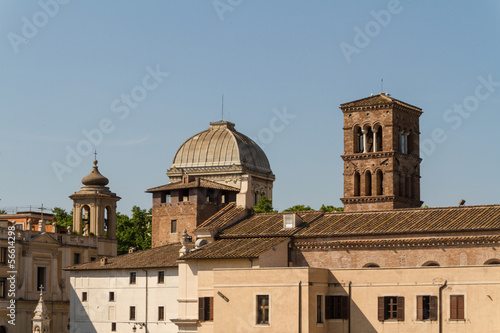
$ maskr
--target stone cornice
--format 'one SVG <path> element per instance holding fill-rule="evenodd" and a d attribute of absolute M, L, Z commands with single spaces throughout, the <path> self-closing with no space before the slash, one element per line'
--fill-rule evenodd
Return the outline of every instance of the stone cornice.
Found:
<path fill-rule="evenodd" d="M 340 198 L 343 204 L 367 203 L 384 202 L 401 202 L 410 204 L 414 206 L 419 207 L 423 204 L 423 202 L 415 199 L 397 196 L 355 196 L 349 197 Z"/>
<path fill-rule="evenodd" d="M 500 244 L 500 236 L 470 236 L 462 237 L 457 236 L 453 237 L 437 237 L 423 238 L 401 239 L 369 240 L 350 241 L 348 240 L 344 241 L 294 242 L 290 247 L 304 251 L 314 251 L 318 250 L 327 251 L 337 249 L 356 249 L 360 250 L 379 249 L 408 248 L 422 247 L 465 246 L 473 245 L 490 246 Z"/>
<path fill-rule="evenodd" d="M 341 157 L 344 161 L 361 160 L 365 160 L 377 158 L 381 158 L 394 157 L 403 158 L 415 161 L 416 162 L 421 163 L 422 159 L 413 155 L 392 151 L 386 152 L 381 151 L 381 152 L 358 153 L 341 155 Z"/>

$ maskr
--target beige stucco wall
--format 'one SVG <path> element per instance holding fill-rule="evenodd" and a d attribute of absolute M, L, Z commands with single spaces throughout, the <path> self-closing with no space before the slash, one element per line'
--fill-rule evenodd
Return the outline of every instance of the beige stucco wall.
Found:
<path fill-rule="evenodd" d="M 438 321 L 416 321 L 416 296 L 421 295 L 439 296 L 439 289 L 447 280 L 447 285 L 442 294 L 443 332 L 500 332 L 497 321 L 500 316 L 500 266 L 389 268 L 371 269 L 341 269 L 333 270 L 313 268 L 268 268 L 216 269 L 211 273 L 205 270 L 211 265 L 207 262 L 203 262 L 204 268 L 199 277 L 199 296 L 214 296 L 214 322 L 203 322 L 198 327 L 198 332 L 299 332 L 299 307 L 301 314 L 301 332 L 347 332 L 348 320 L 324 320 L 324 323 L 316 323 L 316 295 L 348 295 L 351 281 L 351 332 L 361 333 L 374 332 L 439 332 Z M 401 322 L 393 321 L 379 321 L 377 315 L 377 299 L 381 296 L 403 296 L 405 300 L 405 320 Z M 270 295 L 270 325 L 256 325 L 256 295 Z M 465 321 L 450 321 L 449 304 L 450 295 L 459 294 L 465 296 Z M 299 305 L 299 283 L 302 297 Z M 218 292 L 228 299 L 227 302 Z"/>

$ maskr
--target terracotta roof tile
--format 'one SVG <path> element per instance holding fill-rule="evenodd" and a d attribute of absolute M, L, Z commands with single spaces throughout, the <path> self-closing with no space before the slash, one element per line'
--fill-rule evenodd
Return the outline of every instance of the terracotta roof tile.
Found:
<path fill-rule="evenodd" d="M 417 107 L 407 103 L 401 101 L 382 93 L 380 94 L 364 98 L 346 103 L 341 104 L 340 107 L 341 109 L 348 108 L 359 107 L 372 106 L 388 104 L 396 104 L 404 106 L 421 112 L 421 109 Z"/>
<path fill-rule="evenodd" d="M 154 268 L 160 268 L 173 267 L 177 266 L 177 259 L 179 256 L 179 251 L 181 247 L 180 242 L 163 246 L 140 251 L 115 257 L 107 257 L 108 264 L 101 266 L 99 261 L 90 262 L 82 264 L 66 267 L 65 270 L 73 271 L 86 270 L 99 270 L 122 269 Z"/>
<path fill-rule="evenodd" d="M 245 211 L 245 207 L 237 207 L 235 203 L 229 203 L 227 205 L 196 228 L 196 230 L 220 230 L 224 228 L 227 224 L 233 221 L 237 216 Z"/>
<path fill-rule="evenodd" d="M 229 239 L 221 239 L 219 240 L 204 246 L 187 254 L 180 258 L 181 260 L 200 259 L 230 259 L 253 258 L 258 258 L 259 255 L 284 242 L 289 241 L 289 238 L 251 238 Z"/>
<path fill-rule="evenodd" d="M 168 184 L 148 189 L 146 192 L 153 192 L 169 190 L 178 189 L 182 189 L 195 188 L 199 187 L 217 189 L 221 190 L 234 191 L 239 192 L 240 190 L 238 188 L 226 185 L 200 178 L 196 178 L 195 180 L 188 183 L 178 182 Z"/>
<path fill-rule="evenodd" d="M 362 212 L 347 212 L 326 213 L 319 211 L 300 212 L 299 214 L 305 223 L 295 229 L 283 229 L 283 213 L 277 213 L 255 214 L 233 225 L 221 232 L 220 237 L 225 238 L 248 237 L 282 237 L 286 236 L 301 237 L 323 237 L 334 236 L 379 235 L 401 234 L 457 232 L 493 230 L 500 230 L 500 205 L 491 205 L 489 206 L 477 206 L 430 208 L 402 209 L 386 211 Z"/>

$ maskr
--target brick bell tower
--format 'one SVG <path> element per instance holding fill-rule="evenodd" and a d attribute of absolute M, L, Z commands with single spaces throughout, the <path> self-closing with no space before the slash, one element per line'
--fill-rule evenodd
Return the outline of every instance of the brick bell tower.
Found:
<path fill-rule="evenodd" d="M 422 113 L 421 109 L 393 98 L 386 94 L 383 93 L 340 105 L 344 118 L 344 155 L 341 156 L 344 162 L 344 196 L 342 200 L 345 212 L 383 210 L 420 207 L 423 203 L 420 199 L 420 164 L 422 160 L 419 155 L 419 118 Z"/>

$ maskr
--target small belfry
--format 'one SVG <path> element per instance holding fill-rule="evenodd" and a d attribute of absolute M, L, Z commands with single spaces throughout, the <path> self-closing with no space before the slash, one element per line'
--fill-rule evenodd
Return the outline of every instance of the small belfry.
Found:
<path fill-rule="evenodd" d="M 345 211 L 365 211 L 420 207 L 423 203 L 420 199 L 420 164 L 422 160 L 419 155 L 419 118 L 422 113 L 421 109 L 393 98 L 387 94 L 381 93 L 376 95 L 340 105 L 344 119 L 344 155 L 341 156 L 344 162 L 344 196 L 341 200 Z"/>
<path fill-rule="evenodd" d="M 100 243 L 99 250 L 99 255 L 116 256 L 116 204 L 121 198 L 114 193 L 106 186 L 110 181 L 98 171 L 98 161 L 94 160 L 94 164 L 91 172 L 81 180 L 83 185 L 79 191 L 74 193 L 70 197 L 73 201 L 73 232 L 86 236 L 97 236 Z"/>

